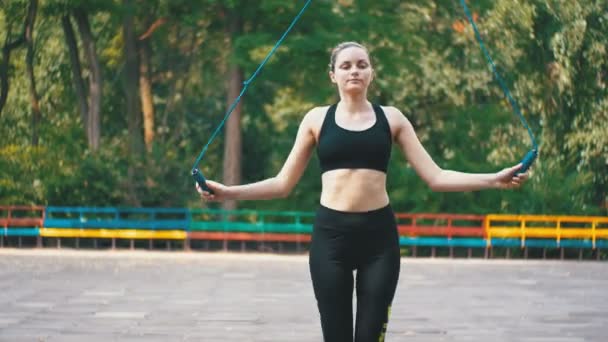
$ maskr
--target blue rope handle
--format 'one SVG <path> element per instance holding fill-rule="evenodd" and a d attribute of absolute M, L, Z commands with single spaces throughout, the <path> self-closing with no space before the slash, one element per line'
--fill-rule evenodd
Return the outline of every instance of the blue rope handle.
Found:
<path fill-rule="evenodd" d="M 536 140 L 532 131 L 521 111 L 519 106 L 512 96 L 504 81 L 498 72 L 496 67 L 491 57 L 484 44 L 476 24 L 475 24 L 465 0 L 460 0 L 461 3 L 468 20 L 472 26 L 477 40 L 496 78 L 504 93 L 511 105 L 516 115 L 518 115 L 522 123 L 527 130 L 532 142 L 533 147 L 524 157 L 521 162 L 523 164 L 519 172 L 520 173 L 526 172 L 538 155 L 538 146 Z"/>
<path fill-rule="evenodd" d="M 230 106 L 224 117 L 204 147 L 196 160 L 192 169 L 191 174 L 202 189 L 211 193 L 213 193 L 206 184 L 206 179 L 198 168 L 199 164 L 211 143 L 219 133 L 227 120 L 234 110 L 247 90 L 249 86 L 258 75 L 270 58 L 275 52 L 303 14 L 310 4 L 312 0 L 308 0 L 300 11 L 293 20 L 287 29 L 280 38 L 272 49 L 258 67 L 250 78 L 243 82 L 243 87 L 240 93 Z"/>

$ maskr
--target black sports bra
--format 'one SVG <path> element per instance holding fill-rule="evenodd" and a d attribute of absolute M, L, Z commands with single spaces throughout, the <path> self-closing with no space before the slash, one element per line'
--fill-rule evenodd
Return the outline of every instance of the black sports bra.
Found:
<path fill-rule="evenodd" d="M 329 107 L 319 134 L 317 152 L 322 173 L 333 169 L 372 169 L 386 173 L 390 157 L 392 142 L 392 137 L 389 124 L 384 112 L 379 105 L 372 105 L 376 118 L 375 124 L 366 130 L 358 131 L 348 130 L 337 125 L 335 115 L 337 103 Z"/>

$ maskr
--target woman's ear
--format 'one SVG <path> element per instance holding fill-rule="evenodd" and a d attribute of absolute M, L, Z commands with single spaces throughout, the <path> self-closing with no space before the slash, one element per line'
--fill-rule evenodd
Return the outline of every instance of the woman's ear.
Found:
<path fill-rule="evenodd" d="M 333 71 L 329 71 L 329 76 L 332 83 L 337 83 L 335 77 L 335 73 Z"/>

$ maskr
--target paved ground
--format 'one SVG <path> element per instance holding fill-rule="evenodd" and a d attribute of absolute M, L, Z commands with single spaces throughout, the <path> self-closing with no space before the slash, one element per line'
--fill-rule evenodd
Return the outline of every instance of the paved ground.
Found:
<path fill-rule="evenodd" d="M 164 252 L 102 252 L 0 249 L 0 341 L 14 342 L 29 341 L 100 341 L 207 341 L 304 342 L 321 341 L 319 322 L 309 278 L 306 256 Z M 545 342 L 608 341 L 608 263 L 582 262 L 474 260 L 403 259 L 402 271 L 386 342 L 407 341 L 482 341 Z"/>

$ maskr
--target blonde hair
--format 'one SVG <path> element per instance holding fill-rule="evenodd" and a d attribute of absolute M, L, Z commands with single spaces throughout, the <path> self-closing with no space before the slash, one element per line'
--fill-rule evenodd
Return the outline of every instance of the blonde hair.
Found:
<path fill-rule="evenodd" d="M 361 44 L 357 42 L 351 41 L 347 41 L 349 42 L 344 42 L 340 43 L 332 49 L 329 67 L 332 72 L 335 70 L 335 65 L 338 54 L 343 50 L 352 47 L 356 47 L 361 49 L 365 51 L 368 55 L 369 57 L 369 52 L 367 48 Z"/>

